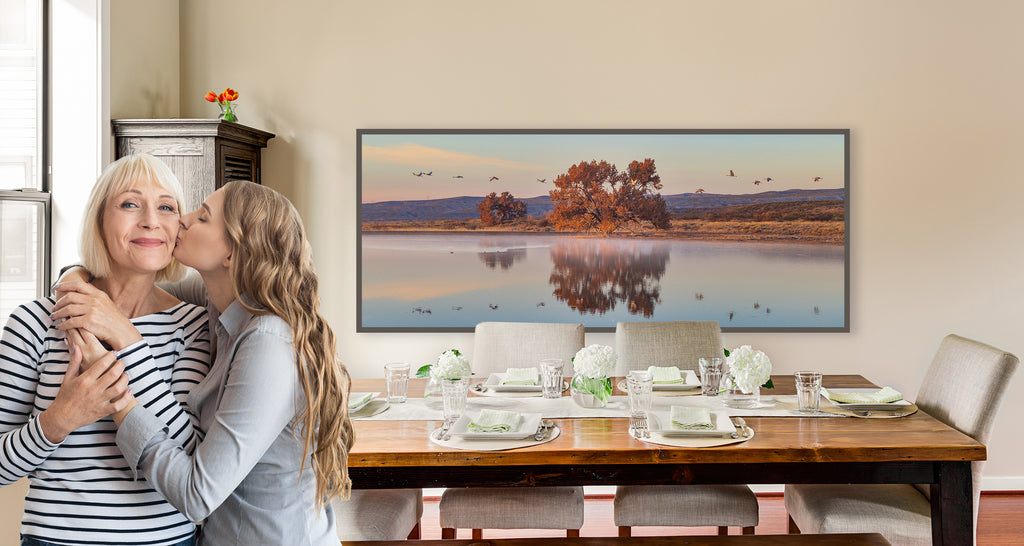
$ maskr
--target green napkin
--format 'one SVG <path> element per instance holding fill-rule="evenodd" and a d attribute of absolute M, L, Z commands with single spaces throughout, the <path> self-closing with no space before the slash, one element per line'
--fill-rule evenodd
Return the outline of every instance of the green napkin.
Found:
<path fill-rule="evenodd" d="M 685 406 L 671 406 L 670 417 L 672 428 L 680 430 L 713 430 L 714 426 L 711 420 L 711 415 L 709 409 L 701 407 Z"/>
<path fill-rule="evenodd" d="M 518 430 L 522 419 L 522 415 L 516 412 L 503 410 L 483 409 L 476 420 L 470 422 L 467 428 L 472 432 L 508 432 Z"/>
<path fill-rule="evenodd" d="M 830 400 L 834 402 L 847 403 L 869 404 L 876 403 L 889 403 L 898 401 L 903 399 L 902 393 L 888 386 L 886 386 L 874 392 L 859 392 L 855 393 L 847 392 L 831 392 L 824 388 L 821 389 L 822 393 Z"/>
<path fill-rule="evenodd" d="M 537 367 L 530 367 L 528 368 L 507 368 L 502 385 L 537 385 L 539 376 Z"/>
<path fill-rule="evenodd" d="M 353 396 L 350 396 L 348 404 L 349 408 L 354 408 L 359 406 L 368 401 L 372 398 L 374 393 L 370 392 L 365 393 L 352 393 Z"/>
<path fill-rule="evenodd" d="M 649 366 L 648 371 L 652 376 L 654 384 L 674 384 L 683 383 L 684 379 L 679 369 L 675 366 L 667 367 Z"/>

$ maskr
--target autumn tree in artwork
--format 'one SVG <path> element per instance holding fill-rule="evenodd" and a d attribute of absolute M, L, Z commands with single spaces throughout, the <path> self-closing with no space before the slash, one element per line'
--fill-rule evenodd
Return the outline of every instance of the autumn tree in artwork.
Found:
<path fill-rule="evenodd" d="M 597 230 L 607 235 L 619 229 L 635 229 L 647 227 L 667 230 L 670 226 L 670 219 L 664 199 L 654 191 L 662 188 L 660 177 L 656 172 L 654 160 L 649 158 L 642 161 L 631 161 L 627 171 L 619 172 L 615 165 L 602 161 L 582 162 L 570 167 L 567 173 L 559 175 L 554 182 L 556 188 L 549 193 L 555 208 L 549 219 L 558 230 L 584 231 Z"/>
<path fill-rule="evenodd" d="M 482 223 L 486 226 L 491 226 L 513 221 L 514 220 L 526 216 L 527 212 L 527 205 L 521 201 L 515 199 L 510 193 L 506 191 L 499 196 L 494 191 L 485 197 L 477 207 L 479 212 Z"/>

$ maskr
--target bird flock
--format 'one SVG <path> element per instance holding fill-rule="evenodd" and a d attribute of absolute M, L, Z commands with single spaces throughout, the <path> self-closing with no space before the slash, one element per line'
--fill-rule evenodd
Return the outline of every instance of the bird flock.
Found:
<path fill-rule="evenodd" d="M 755 178 L 752 183 L 756 186 L 773 181 L 773 178 L 769 176 L 767 176 L 760 178 Z M 730 169 L 728 174 L 724 176 L 731 177 L 737 177 L 734 170 Z M 697 194 L 702 194 L 706 192 L 703 188 L 699 188 L 694 192 Z M 819 176 L 816 176 L 812 178 L 814 182 L 820 182 L 823 178 Z"/>

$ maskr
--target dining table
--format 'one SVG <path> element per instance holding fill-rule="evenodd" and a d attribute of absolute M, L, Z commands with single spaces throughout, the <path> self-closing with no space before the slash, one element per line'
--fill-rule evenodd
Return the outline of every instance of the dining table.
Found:
<path fill-rule="evenodd" d="M 615 417 L 552 417 L 560 433 L 552 440 L 530 446 L 504 450 L 452 449 L 432 440 L 430 435 L 442 424 L 439 418 L 353 419 L 356 440 L 347 459 L 354 489 L 595 485 L 866 483 L 891 484 L 927 484 L 930 490 L 933 545 L 971 544 L 974 534 L 971 462 L 985 460 L 987 447 L 921 410 L 899 418 L 859 418 L 855 414 L 807 416 L 798 412 L 775 411 L 772 416 L 757 416 L 757 412 L 746 412 L 745 421 L 755 433 L 748 440 L 715 447 L 677 447 L 642 441 L 630 434 L 628 410 Z M 788 400 L 796 397 L 793 375 L 772 375 L 773 390 L 761 390 L 765 400 Z M 822 385 L 830 389 L 878 387 L 860 375 L 824 375 Z M 384 391 L 384 379 L 353 379 L 352 391 Z M 411 379 L 409 386 L 410 401 L 424 395 L 426 379 Z M 613 395 L 624 395 L 616 386 Z"/>

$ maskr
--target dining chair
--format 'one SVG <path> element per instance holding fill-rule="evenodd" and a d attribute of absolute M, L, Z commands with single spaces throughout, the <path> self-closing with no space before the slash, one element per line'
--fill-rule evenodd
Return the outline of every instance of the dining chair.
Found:
<path fill-rule="evenodd" d="M 724 357 L 719 323 L 715 321 L 676 321 L 674 322 L 620 322 L 616 324 L 615 339 L 615 346 L 618 357 L 616 376 L 625 376 L 629 370 L 646 369 L 650 366 L 675 366 L 682 370 L 697 370 L 699 357 Z"/>
<path fill-rule="evenodd" d="M 439 516 L 443 538 L 455 538 L 456 530 L 462 528 L 472 529 L 472 538 L 478 540 L 482 538 L 482 529 L 566 529 L 566 537 L 578 537 L 584 520 L 583 488 L 579 486 L 548 486 L 542 487 L 524 487 L 448 488 L 443 492 L 439 505 Z M 584 326 L 579 324 L 504 322 L 482 322 L 475 327 L 474 346 L 470 359 L 474 374 L 485 378 L 491 373 L 503 372 L 509 368 L 536 367 L 543 358 L 563 358 L 566 366 L 564 373 L 571 374 L 571 359 L 584 344 Z"/>
<path fill-rule="evenodd" d="M 421 535 L 420 521 L 423 513 L 422 489 L 370 489 L 366 490 L 352 490 L 349 499 L 333 499 L 332 506 L 335 517 L 338 537 L 342 541 L 384 540 L 420 539 Z"/>
<path fill-rule="evenodd" d="M 658 485 L 630 486 L 617 486 L 613 503 L 614 521 L 621 537 L 631 537 L 631 528 L 637 526 L 717 526 L 719 535 L 727 535 L 729 526 L 742 527 L 742 534 L 753 534 L 759 519 L 758 502 L 755 494 L 745 485 Z M 645 369 L 649 366 L 675 366 L 681 369 L 697 370 L 699 357 L 724 356 L 719 324 L 714 321 L 676 321 L 672 322 L 619 322 L 616 327 L 616 351 L 618 355 L 617 375 L 625 375 L 631 369 Z"/>
<path fill-rule="evenodd" d="M 789 517 L 790 533 L 838 533 L 879 532 L 894 545 L 930 545 L 932 536 L 930 496 L 930 486 L 897 484 L 798 484 L 785 486 L 784 501 Z M 1010 379 L 1018 366 L 1018 358 L 1012 354 L 979 342 L 955 335 L 948 335 L 943 339 L 923 380 L 916 402 L 920 410 L 984 444 L 988 440 L 999 404 L 1005 393 Z M 983 461 L 972 462 L 972 472 L 975 543 L 977 535 L 977 522 Z"/>

